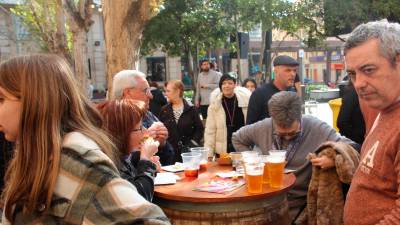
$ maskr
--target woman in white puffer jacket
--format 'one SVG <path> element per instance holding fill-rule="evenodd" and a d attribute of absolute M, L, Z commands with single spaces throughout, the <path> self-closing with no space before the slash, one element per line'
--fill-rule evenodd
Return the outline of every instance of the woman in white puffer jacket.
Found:
<path fill-rule="evenodd" d="M 204 146 L 211 148 L 210 155 L 211 156 L 215 153 L 220 154 L 235 151 L 231 141 L 232 133 L 234 132 L 246 124 L 247 108 L 251 92 L 245 88 L 236 86 L 236 79 L 228 75 L 223 75 L 220 80 L 219 87 L 212 92 L 210 96 L 210 105 L 208 109 L 208 115 L 206 123 L 204 138 Z"/>

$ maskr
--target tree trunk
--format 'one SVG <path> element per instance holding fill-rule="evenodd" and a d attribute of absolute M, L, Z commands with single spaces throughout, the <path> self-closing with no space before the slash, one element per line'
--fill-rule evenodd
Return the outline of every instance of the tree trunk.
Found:
<path fill-rule="evenodd" d="M 90 7 L 93 1 L 89 0 L 81 0 L 76 4 L 74 0 L 64 0 L 64 7 L 69 18 L 69 22 L 70 30 L 72 34 L 73 42 L 73 51 L 74 69 L 76 78 L 81 89 L 85 94 L 88 94 L 89 83 L 88 82 L 88 70 L 87 41 L 87 33 L 90 27 L 93 22 L 91 19 L 92 15 L 92 10 Z"/>
<path fill-rule="evenodd" d="M 65 18 L 63 9 L 63 5 L 62 0 L 56 0 L 56 14 L 55 12 L 56 18 L 55 17 L 56 23 L 56 31 L 54 41 L 54 49 L 55 53 L 63 57 L 71 64 L 73 64 L 72 58 L 70 53 L 68 50 L 66 36 L 65 22 Z"/>
<path fill-rule="evenodd" d="M 156 14 L 156 13 L 161 0 L 139 0 L 135 1 L 125 0 L 103 0 L 103 11 L 104 27 L 106 50 L 107 75 L 108 85 L 108 90 L 111 91 L 112 85 L 112 79 L 115 74 L 124 69 L 138 69 L 140 47 L 143 30 L 150 19 Z"/>
<path fill-rule="evenodd" d="M 187 57 L 188 69 L 189 76 L 192 82 L 191 81 L 192 89 L 195 89 L 196 85 L 195 84 L 194 76 L 193 63 L 193 58 L 191 53 L 190 48 L 187 48 L 186 53 L 185 53 Z"/>
<path fill-rule="evenodd" d="M 88 94 L 88 89 L 89 85 L 88 80 L 88 63 L 87 48 L 87 44 L 86 40 L 87 34 L 85 30 L 81 29 L 77 29 L 76 31 L 73 31 L 73 55 L 74 61 L 75 75 L 77 79 L 81 89 L 83 90 L 85 94 Z"/>

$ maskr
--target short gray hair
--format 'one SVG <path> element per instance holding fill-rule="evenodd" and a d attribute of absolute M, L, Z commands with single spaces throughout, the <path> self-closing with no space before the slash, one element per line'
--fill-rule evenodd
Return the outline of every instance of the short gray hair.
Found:
<path fill-rule="evenodd" d="M 273 95 L 269 101 L 268 104 L 269 113 L 274 123 L 281 127 L 286 128 L 290 127 L 296 121 L 301 121 L 302 111 L 302 102 L 299 96 L 295 92 L 287 91 L 282 91 Z"/>
<path fill-rule="evenodd" d="M 383 20 L 370 22 L 362 24 L 355 28 L 346 41 L 344 48 L 346 54 L 347 51 L 360 45 L 369 40 L 374 39 L 378 39 L 379 41 L 380 51 L 382 55 L 390 61 L 392 65 L 396 65 L 396 58 L 400 51 L 400 24 L 396 23 L 390 23 L 385 19 Z"/>
<path fill-rule="evenodd" d="M 123 70 L 115 74 L 113 78 L 112 91 L 110 98 L 110 99 L 114 100 L 116 99 L 120 99 L 123 97 L 123 93 L 124 89 L 129 88 L 133 88 L 137 86 L 137 79 L 140 78 L 146 79 L 146 75 L 143 73 L 137 70 Z"/>

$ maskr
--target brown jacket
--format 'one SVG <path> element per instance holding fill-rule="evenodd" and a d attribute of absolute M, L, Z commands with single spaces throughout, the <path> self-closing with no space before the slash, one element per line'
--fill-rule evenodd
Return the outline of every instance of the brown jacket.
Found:
<path fill-rule="evenodd" d="M 320 167 L 313 166 L 312 177 L 309 186 L 307 197 L 307 204 L 305 209 L 296 221 L 296 224 L 321 225 L 343 225 L 343 219 L 344 197 L 342 186 L 342 183 L 349 184 L 358 165 L 359 161 L 359 153 L 349 145 L 339 142 L 326 142 L 317 149 L 316 154 L 310 154 L 308 158 L 325 155 L 335 161 L 335 167 L 321 171 Z"/>

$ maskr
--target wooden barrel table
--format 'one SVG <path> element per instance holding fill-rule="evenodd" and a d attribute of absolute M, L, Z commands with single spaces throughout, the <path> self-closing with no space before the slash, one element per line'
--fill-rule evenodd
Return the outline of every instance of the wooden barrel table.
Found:
<path fill-rule="evenodd" d="M 154 203 L 160 206 L 174 225 L 225 225 L 229 224 L 238 225 L 259 225 L 263 224 L 270 225 L 289 225 L 288 204 L 286 196 L 287 191 L 295 184 L 295 176 L 292 174 L 285 174 L 283 187 L 276 189 L 271 188 L 267 185 L 263 185 L 263 192 L 256 194 L 249 194 L 245 185 L 233 191 L 223 194 L 193 191 L 193 188 L 216 177 L 216 172 L 227 172 L 233 169 L 229 166 L 220 166 L 215 163 L 209 163 L 206 171 L 200 173 L 197 179 L 189 178 L 185 178 L 183 173 L 177 173 L 183 178 L 174 185 L 156 186 Z"/>

